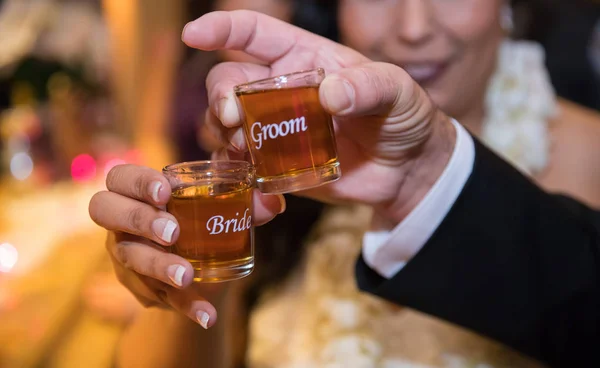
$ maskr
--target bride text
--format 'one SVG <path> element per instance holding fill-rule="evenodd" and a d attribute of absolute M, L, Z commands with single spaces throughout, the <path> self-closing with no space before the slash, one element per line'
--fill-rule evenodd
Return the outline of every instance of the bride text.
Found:
<path fill-rule="evenodd" d="M 249 209 L 246 209 L 241 220 L 239 217 L 239 213 L 236 213 L 236 217 L 231 219 L 225 220 L 224 217 L 219 215 L 211 217 L 207 222 L 206 226 L 208 231 L 210 235 L 217 235 L 223 233 L 236 232 L 240 232 L 251 228 L 251 217 L 249 213 Z"/>

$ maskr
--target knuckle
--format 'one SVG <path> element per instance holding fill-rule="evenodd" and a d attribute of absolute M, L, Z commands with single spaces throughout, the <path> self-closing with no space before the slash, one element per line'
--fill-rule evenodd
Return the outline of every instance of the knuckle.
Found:
<path fill-rule="evenodd" d="M 358 66 L 360 67 L 352 68 L 342 72 L 342 76 L 350 83 L 354 86 L 356 85 L 363 86 L 367 86 L 372 88 L 374 78 L 371 69 L 366 66 Z"/>
<path fill-rule="evenodd" d="M 367 81 L 369 86 L 371 87 L 372 97 L 374 100 L 375 104 L 383 106 L 392 105 L 396 101 L 398 94 L 398 84 L 396 81 L 395 74 L 390 70 L 376 64 L 374 65 L 370 65 L 360 69 L 364 74 L 363 78 Z"/>
<path fill-rule="evenodd" d="M 139 198 L 143 198 L 147 197 L 147 189 L 146 180 L 144 176 L 145 175 L 140 175 L 135 178 L 135 179 L 133 183 L 133 188 L 135 195 Z"/>
<path fill-rule="evenodd" d="M 161 274 L 159 268 L 160 263 L 158 257 L 159 256 L 155 254 L 151 256 L 150 256 L 148 260 L 148 262 L 146 266 L 146 275 L 157 277 Z"/>
<path fill-rule="evenodd" d="M 389 90 L 388 86 L 387 79 L 381 76 L 376 73 L 370 73 L 366 70 L 362 70 L 366 75 L 365 77 L 368 81 L 371 88 L 372 95 L 374 99 L 377 104 L 381 104 L 385 102 L 387 93 L 388 89 Z"/>
<path fill-rule="evenodd" d="M 131 271 L 134 270 L 134 266 L 131 261 L 131 257 L 129 257 L 129 252 L 126 245 L 122 244 L 118 244 L 116 247 L 115 252 L 115 256 L 117 260 L 121 265 L 124 268 Z"/>
<path fill-rule="evenodd" d="M 135 207 L 128 212 L 126 216 L 126 224 L 127 228 L 137 234 L 141 234 L 146 226 L 145 225 L 145 221 L 144 211 L 142 207 Z"/>
<path fill-rule="evenodd" d="M 124 168 L 128 165 L 124 164 L 120 164 L 122 165 L 117 165 L 112 168 L 111 169 L 108 173 L 106 179 L 106 184 L 108 189 L 110 190 L 115 187 L 115 184 L 121 181 L 123 177 L 123 174 Z"/>

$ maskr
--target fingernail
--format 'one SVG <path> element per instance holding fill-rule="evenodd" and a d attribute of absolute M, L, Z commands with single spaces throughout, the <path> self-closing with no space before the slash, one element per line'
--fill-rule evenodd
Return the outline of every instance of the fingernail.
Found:
<path fill-rule="evenodd" d="M 240 121 L 239 113 L 236 101 L 235 100 L 235 95 L 232 93 L 227 93 L 229 94 L 219 101 L 219 118 L 224 125 L 230 127 L 234 126 L 239 125 Z"/>
<path fill-rule="evenodd" d="M 326 78 L 321 85 L 324 91 L 324 98 L 326 106 L 332 113 L 340 113 L 352 107 L 355 96 L 355 91 L 352 85 L 347 80 L 334 76 Z"/>
<path fill-rule="evenodd" d="M 151 183 L 150 187 L 150 191 L 152 199 L 156 202 L 158 203 L 160 200 L 159 194 L 161 189 L 162 189 L 162 183 L 157 181 L 158 182 L 155 182 Z"/>
<path fill-rule="evenodd" d="M 280 207 L 281 209 L 279 213 L 280 214 L 284 213 L 286 209 L 286 203 L 285 199 L 283 195 L 278 195 L 278 196 L 280 203 Z"/>
<path fill-rule="evenodd" d="M 152 227 L 155 234 L 164 241 L 168 243 L 172 241 L 173 234 L 177 227 L 177 224 L 171 220 L 164 218 L 156 219 L 153 223 Z"/>
<path fill-rule="evenodd" d="M 242 151 L 244 147 L 245 143 L 245 139 L 243 130 L 241 128 L 237 128 L 233 134 L 231 134 L 229 140 L 232 146 L 238 151 Z"/>
<path fill-rule="evenodd" d="M 208 329 L 208 323 L 210 319 L 210 315 L 207 313 L 203 311 L 200 311 L 196 312 L 196 317 L 198 321 L 198 322 L 204 329 Z"/>
<path fill-rule="evenodd" d="M 186 270 L 184 266 L 180 265 L 172 265 L 168 267 L 167 271 L 169 279 L 177 286 L 182 287 L 183 285 L 183 278 Z"/>

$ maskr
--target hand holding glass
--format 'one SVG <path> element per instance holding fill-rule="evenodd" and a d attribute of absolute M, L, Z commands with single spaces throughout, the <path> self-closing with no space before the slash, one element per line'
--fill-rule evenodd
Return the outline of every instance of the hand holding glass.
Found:
<path fill-rule="evenodd" d="M 257 174 L 257 187 L 262 193 L 277 194 L 287 193 L 316 187 L 338 180 L 341 176 L 331 115 L 324 110 L 319 101 L 319 87 L 325 76 L 324 69 L 314 69 L 238 85 L 235 89 L 244 121 L 243 125 L 249 149 Z"/>
<path fill-rule="evenodd" d="M 254 170 L 248 162 L 240 161 L 198 161 L 187 163 L 181 163 L 168 166 L 163 169 L 163 173 L 171 184 L 172 189 L 171 198 L 167 205 L 167 211 L 176 218 L 180 226 L 180 234 L 176 243 L 170 248 L 172 252 L 185 258 L 191 263 L 195 271 L 194 282 L 220 282 L 242 278 L 250 274 L 254 266 L 254 230 L 252 225 Z"/>

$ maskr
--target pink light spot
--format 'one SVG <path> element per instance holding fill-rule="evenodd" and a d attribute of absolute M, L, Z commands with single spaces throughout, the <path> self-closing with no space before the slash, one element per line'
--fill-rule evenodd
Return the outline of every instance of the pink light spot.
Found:
<path fill-rule="evenodd" d="M 104 167 L 104 173 L 105 177 L 110 171 L 110 170 L 116 166 L 128 163 L 125 160 L 117 158 L 107 161 Z"/>
<path fill-rule="evenodd" d="M 75 157 L 72 162 L 71 167 L 71 175 L 74 181 L 81 182 L 89 181 L 95 178 L 96 174 L 97 167 L 96 162 L 93 157 L 87 154 L 82 154 Z"/>

